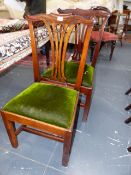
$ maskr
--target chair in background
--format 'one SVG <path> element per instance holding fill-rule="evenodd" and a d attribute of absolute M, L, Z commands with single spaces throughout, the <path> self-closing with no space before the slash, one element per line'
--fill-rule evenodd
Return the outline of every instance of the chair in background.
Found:
<path fill-rule="evenodd" d="M 118 13 L 118 10 L 114 10 L 111 14 L 110 12 L 110 16 L 108 20 L 108 25 L 107 23 L 108 27 L 107 25 L 109 31 L 112 33 L 116 33 L 117 29 L 117 23 L 118 25 L 117 21 L 117 17 L 116 13 Z"/>
<path fill-rule="evenodd" d="M 110 62 L 111 61 L 113 54 L 116 44 L 117 39 L 118 41 L 118 36 L 115 34 L 111 32 L 105 31 L 104 30 L 101 44 L 100 51 L 101 49 L 104 45 L 109 43 L 110 45 L 111 43 L 111 50 L 109 58 Z M 93 7 L 95 8 L 92 7 L 93 11 L 94 10 L 98 10 L 99 9 L 100 11 L 100 9 L 103 11 L 105 11 L 109 13 L 110 16 L 111 14 L 109 10 L 106 9 L 108 8 L 104 9 L 102 7 L 102 10 L 100 7 L 97 9 L 97 7 Z M 97 36 L 97 31 L 95 35 Z M 110 27 L 111 26 L 107 27 L 110 28 Z"/>
<path fill-rule="evenodd" d="M 79 91 L 81 87 L 82 80 L 85 73 L 85 65 L 89 42 L 92 29 L 92 21 L 86 20 L 80 17 L 68 16 L 42 15 L 32 16 L 28 17 L 30 31 L 32 51 L 34 71 L 35 82 L 19 94 L 10 100 L 0 111 L 11 143 L 15 149 L 18 145 L 17 135 L 22 131 L 25 131 L 49 138 L 50 139 L 56 140 L 64 143 L 63 150 L 63 154 L 62 163 L 64 166 L 68 166 L 69 157 L 71 149 L 72 141 L 74 133 L 74 129 L 76 126 L 76 119 L 77 121 L 76 112 L 78 103 L 79 95 Z M 66 79 L 66 75 L 64 71 L 65 65 L 65 60 L 68 42 L 72 31 L 77 24 L 83 24 L 85 27 L 85 38 L 80 62 L 77 66 L 76 78 L 75 83 L 73 87 L 67 87 Z M 35 30 L 33 24 L 37 21 L 43 21 L 48 31 L 51 44 L 52 54 L 52 63 L 51 82 L 46 79 L 42 81 L 39 70 L 37 50 L 37 38 L 35 38 Z M 15 123 L 21 124 L 21 126 L 17 128 L 15 127 Z"/>
<path fill-rule="evenodd" d="M 96 9 L 98 10 L 89 10 L 77 9 L 77 15 L 84 16 L 82 17 L 86 18 L 91 15 L 91 17 L 92 15 L 95 21 L 94 27 L 91 35 L 91 63 L 92 66 L 95 67 L 99 53 L 101 46 L 102 46 L 103 36 L 105 32 L 104 31 L 107 21 L 110 15 L 110 13 L 106 11 L 100 10 Z"/>
<path fill-rule="evenodd" d="M 108 30 L 112 33 L 116 34 L 118 36 L 118 40 L 120 41 L 122 47 L 122 41 L 125 35 L 127 27 L 128 19 L 128 15 L 124 13 L 120 13 L 118 10 L 114 10 L 116 11 L 113 11 L 108 21 L 109 30 L 108 28 Z"/>
<path fill-rule="evenodd" d="M 85 77 L 83 80 L 82 87 L 81 85 L 80 91 L 83 95 L 84 94 L 86 99 L 84 103 L 81 103 L 81 107 L 85 108 L 84 109 L 83 117 L 83 121 L 86 121 L 88 116 L 89 111 L 91 103 L 93 88 L 94 85 L 93 84 L 94 70 L 98 56 L 101 43 L 101 39 L 104 29 L 104 27 L 108 18 L 108 13 L 104 12 L 101 13 L 101 11 L 96 11 L 96 13 L 92 10 L 84 10 L 80 9 L 76 8 L 78 9 L 69 9 L 61 10 L 63 9 L 58 9 L 58 12 L 62 14 L 70 13 L 74 15 L 75 16 L 81 16 L 87 19 L 92 19 L 97 17 L 95 16 L 101 17 L 103 18 L 102 23 L 102 25 L 100 29 L 99 41 L 97 42 L 93 56 L 93 58 L 91 64 L 91 65 L 86 64 L 86 74 L 84 75 Z M 73 60 L 77 62 L 81 60 L 81 55 L 83 43 L 83 39 L 82 30 L 79 29 L 79 26 L 76 26 L 75 31 L 75 37 L 74 52 L 72 58 Z M 72 81 L 73 84 L 76 81 Z M 73 79 L 75 80 L 74 77 Z M 92 38 L 92 35 L 91 36 Z M 70 69 L 71 71 L 71 68 Z"/>
<path fill-rule="evenodd" d="M 62 14 L 68 13 L 72 13 L 70 14 L 81 16 L 87 19 L 94 19 L 95 22 L 93 30 L 91 37 L 91 54 L 90 58 L 91 60 L 91 64 L 94 68 L 95 67 L 99 53 L 100 48 L 102 39 L 103 37 L 104 29 L 106 25 L 108 19 L 110 15 L 110 13 L 109 12 L 97 9 L 95 10 L 90 9 L 86 10 L 77 8 L 78 9 L 65 9 L 63 10 L 59 8 L 57 11 Z M 80 48 L 82 44 L 82 38 L 83 37 L 79 36 L 79 32 L 78 34 L 78 36 L 76 32 L 75 37 L 75 52 L 73 56 L 73 59 L 78 59 L 77 56 L 80 55 L 81 50 Z"/>

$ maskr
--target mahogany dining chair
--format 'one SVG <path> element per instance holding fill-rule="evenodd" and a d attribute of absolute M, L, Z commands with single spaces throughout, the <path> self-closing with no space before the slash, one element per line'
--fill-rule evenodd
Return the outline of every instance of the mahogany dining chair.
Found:
<path fill-rule="evenodd" d="M 79 98 L 79 92 L 83 78 L 86 73 L 85 65 L 89 42 L 93 24 L 92 20 L 87 20 L 81 17 L 69 15 L 69 16 L 49 14 L 42 14 L 34 16 L 28 16 L 27 19 L 29 23 L 31 42 L 33 62 L 34 78 L 35 82 L 28 87 L 17 95 L 4 105 L 0 111 L 6 129 L 12 146 L 17 149 L 18 145 L 17 135 L 22 131 L 24 131 L 35 134 L 64 143 L 63 148 L 62 165 L 67 167 L 76 126 L 77 122 L 77 113 Z M 75 69 L 76 73 L 75 82 L 74 86 L 67 86 L 67 79 L 69 78 L 64 70 L 67 62 L 65 62 L 67 51 L 68 42 L 72 32 L 77 24 L 85 26 L 85 34 L 83 48 L 81 56 L 81 60 L 79 64 L 75 64 L 74 66 L 77 70 Z M 38 56 L 37 38 L 35 34 L 35 29 L 33 24 L 38 21 L 42 21 L 46 27 L 48 31 L 51 45 L 52 52 L 51 57 L 52 68 L 46 71 L 47 74 L 50 73 L 50 78 L 41 78 L 40 74 Z M 19 127 L 15 127 L 15 123 L 19 123 L 21 125 Z M 31 149 L 33 149 L 33 145 L 31 145 Z"/>

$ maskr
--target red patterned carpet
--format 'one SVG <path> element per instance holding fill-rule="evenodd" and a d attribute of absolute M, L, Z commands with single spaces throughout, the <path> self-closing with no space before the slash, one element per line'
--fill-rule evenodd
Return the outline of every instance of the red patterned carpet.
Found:
<path fill-rule="evenodd" d="M 21 65 L 29 67 L 30 67 L 34 66 L 32 64 L 32 55 L 30 55 L 26 57 L 15 63 L 17 65 Z M 39 53 L 39 65 L 43 67 L 44 66 L 46 65 L 46 56 L 43 55 Z"/>
<path fill-rule="evenodd" d="M 30 55 L 26 57 L 15 63 L 17 65 L 21 65 L 29 67 L 32 67 L 33 66 L 32 61 L 32 55 Z M 41 54 L 42 53 L 38 53 L 39 62 L 39 66 L 42 67 L 46 67 L 47 66 L 46 61 L 46 56 Z M 67 54 L 67 61 L 70 57 L 71 53 L 69 51 Z M 50 52 L 50 56 L 51 58 L 51 54 Z"/>

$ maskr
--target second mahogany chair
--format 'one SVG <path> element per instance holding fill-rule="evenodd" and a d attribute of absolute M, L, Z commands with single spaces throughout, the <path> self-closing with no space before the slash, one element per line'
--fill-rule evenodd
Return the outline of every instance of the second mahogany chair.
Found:
<path fill-rule="evenodd" d="M 92 60 L 91 65 L 86 64 L 85 72 L 82 84 L 80 90 L 81 93 L 84 94 L 85 98 L 85 102 L 81 103 L 81 107 L 85 108 L 84 109 L 83 117 L 83 121 L 86 121 L 87 119 L 91 103 L 93 90 L 94 85 L 93 81 L 94 77 L 94 70 L 97 60 L 101 43 L 101 40 L 108 17 L 108 13 L 106 12 L 102 12 L 98 10 L 97 11 L 91 10 L 73 9 L 69 9 L 61 10 L 63 9 L 58 9 L 58 12 L 63 14 L 68 13 L 70 13 L 74 15 L 75 16 L 81 16 L 87 19 L 94 19 L 96 20 L 101 19 L 101 27 L 99 27 L 99 36 L 98 34 L 99 39 L 96 44 L 95 47 Z M 72 80 L 67 82 L 71 83 L 75 83 L 75 81 L 76 73 L 72 71 L 74 70 L 73 65 L 74 63 L 71 63 L 77 61 L 77 62 L 81 60 L 81 55 L 83 44 L 83 31 L 79 29 L 79 26 L 76 26 L 75 29 L 75 41 L 74 52 L 72 58 L 73 60 L 74 61 L 70 62 L 70 68 L 68 65 L 69 74 L 72 79 Z M 93 40 L 92 36 L 91 34 L 91 39 Z"/>
<path fill-rule="evenodd" d="M 111 45 L 111 49 L 109 59 L 111 61 L 113 54 L 116 44 L 116 41 L 119 39 L 117 35 L 116 34 L 109 31 L 105 31 L 104 30 L 103 35 L 101 43 L 101 46 L 100 51 L 101 49 L 104 45 L 109 43 Z M 94 10 L 100 10 L 101 8 L 101 11 L 106 11 L 109 15 L 110 16 L 111 15 L 110 11 L 106 8 L 102 9 L 104 8 L 100 6 L 96 7 L 93 8 L 92 6 L 93 11 Z M 95 35 L 93 37 L 97 39 L 98 35 L 98 34 L 97 30 L 93 35 Z M 107 27 L 110 28 L 110 26 Z"/>
<path fill-rule="evenodd" d="M 26 131 L 32 133 L 55 140 L 59 141 L 64 143 L 63 150 L 62 165 L 67 166 L 68 165 L 69 157 L 74 134 L 74 130 L 76 126 L 76 119 L 77 121 L 76 112 L 78 103 L 79 95 L 79 91 L 81 87 L 83 76 L 86 72 L 85 65 L 89 42 L 93 24 L 92 21 L 86 20 L 80 17 L 68 16 L 42 15 L 32 16 L 28 17 L 31 40 L 33 62 L 34 76 L 35 82 L 13 98 L 1 109 L 1 115 L 11 143 L 15 149 L 18 145 L 17 135 L 22 131 Z M 77 24 L 79 25 L 82 24 L 85 26 L 85 37 L 80 63 L 76 65 L 77 68 L 76 73 L 76 77 L 74 86 L 67 86 L 67 75 L 64 70 L 65 70 L 65 58 L 66 58 L 68 42 L 71 34 Z M 52 54 L 51 58 L 52 63 L 52 67 L 50 76 L 50 80 L 41 78 L 40 73 L 38 61 L 37 46 L 37 39 L 35 33 L 35 29 L 33 24 L 38 21 L 42 21 L 45 25 L 48 31 L 51 44 Z M 20 127 L 16 128 L 14 123 L 19 123 Z"/>

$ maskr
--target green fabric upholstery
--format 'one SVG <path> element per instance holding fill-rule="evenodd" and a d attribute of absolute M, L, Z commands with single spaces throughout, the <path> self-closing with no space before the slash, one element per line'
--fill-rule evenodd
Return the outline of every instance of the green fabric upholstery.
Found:
<path fill-rule="evenodd" d="M 71 62 L 65 62 L 65 74 L 66 80 L 69 84 L 70 83 L 74 84 L 76 81 L 77 72 L 79 67 L 79 63 L 77 62 L 69 61 Z M 91 87 L 92 85 L 93 78 L 94 68 L 91 66 L 87 64 L 86 63 L 83 77 L 82 85 L 86 87 Z M 50 78 L 51 74 L 51 68 L 50 68 L 46 70 L 43 74 L 44 77 L 49 78 Z"/>
<path fill-rule="evenodd" d="M 31 118 L 41 121 L 58 126 L 65 128 L 69 128 L 71 124 L 74 111 L 74 109 L 78 93 L 76 90 L 71 89 L 63 87 L 60 87 L 43 83 L 33 83 L 33 84 L 16 96 L 7 103 L 3 108 L 4 111 L 7 111 L 22 115 Z"/>

